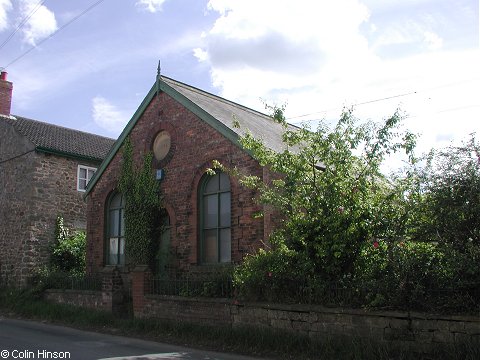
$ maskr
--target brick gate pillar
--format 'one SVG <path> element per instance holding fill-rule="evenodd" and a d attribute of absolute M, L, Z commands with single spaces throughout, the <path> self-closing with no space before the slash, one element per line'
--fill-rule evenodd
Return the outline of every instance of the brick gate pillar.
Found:
<path fill-rule="evenodd" d="M 102 305 L 105 311 L 114 312 L 116 308 L 123 302 L 123 282 L 119 271 L 116 266 L 106 266 L 102 272 Z"/>
<path fill-rule="evenodd" d="M 151 285 L 152 275 L 150 270 L 148 266 L 144 265 L 136 266 L 132 273 L 132 293 L 133 309 L 134 317 L 139 318 L 144 317 L 145 295 L 149 293 L 151 289 Z"/>

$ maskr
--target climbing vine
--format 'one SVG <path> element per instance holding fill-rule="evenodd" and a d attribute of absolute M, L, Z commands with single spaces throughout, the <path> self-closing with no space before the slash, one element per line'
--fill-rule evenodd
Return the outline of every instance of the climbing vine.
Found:
<path fill-rule="evenodd" d="M 124 219 L 125 223 L 125 236 L 126 240 L 125 247 L 126 257 L 131 265 L 152 265 L 154 255 L 156 251 L 157 242 L 155 240 L 160 230 L 159 216 L 162 206 L 162 199 L 160 189 L 160 185 L 153 175 L 152 170 L 152 166 L 153 154 L 150 152 L 144 155 L 142 165 L 138 167 L 134 165 L 133 156 L 133 148 L 131 140 L 128 137 L 123 146 L 123 161 L 118 188 L 124 195 L 126 199 Z"/>

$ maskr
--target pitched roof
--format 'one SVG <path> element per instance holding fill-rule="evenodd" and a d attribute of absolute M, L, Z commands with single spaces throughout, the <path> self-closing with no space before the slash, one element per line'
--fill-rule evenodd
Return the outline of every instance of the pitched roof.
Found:
<path fill-rule="evenodd" d="M 263 141 L 266 146 L 275 151 L 281 151 L 285 149 L 282 139 L 283 130 L 282 125 L 276 122 L 270 117 L 262 113 L 191 86 L 162 75 L 152 87 L 102 163 L 87 187 L 85 196 L 87 196 L 119 149 L 126 138 L 158 91 L 164 92 L 170 96 L 207 123 L 213 127 L 232 142 L 241 147 L 238 140 L 248 130 L 254 137 Z M 234 126 L 234 122 L 238 122 L 239 126 Z M 292 129 L 298 128 L 288 125 Z"/>
<path fill-rule="evenodd" d="M 169 78 L 162 76 L 163 81 L 213 117 L 235 133 L 238 137 L 244 135 L 247 130 L 251 132 L 254 137 L 262 140 L 266 147 L 276 151 L 284 151 L 285 145 L 282 141 L 282 134 L 284 130 L 281 125 L 273 120 L 272 117 L 239 104 Z M 234 120 L 238 121 L 240 126 L 233 126 Z M 297 126 L 289 125 L 290 129 L 297 129 Z"/>
<path fill-rule="evenodd" d="M 79 158 L 87 160 L 102 161 L 106 156 L 116 140 L 101 136 L 59 126 L 18 116 L 1 116 L 1 119 L 9 124 L 19 133 L 24 136 L 35 145 L 37 151 L 56 154 L 68 157 Z"/>

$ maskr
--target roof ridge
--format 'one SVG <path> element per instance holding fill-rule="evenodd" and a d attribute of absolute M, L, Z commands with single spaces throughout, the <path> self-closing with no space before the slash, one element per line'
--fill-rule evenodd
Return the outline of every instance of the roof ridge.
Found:
<path fill-rule="evenodd" d="M 76 129 L 71 128 L 64 126 L 59 125 L 46 122 L 17 115 L 12 115 L 15 119 L 10 118 L 12 119 L 10 120 L 16 121 L 16 119 L 20 119 L 33 122 L 39 123 L 50 127 L 55 128 L 66 130 L 72 132 L 74 132 L 96 137 L 115 141 L 116 139 L 93 133 Z"/>
<path fill-rule="evenodd" d="M 151 88 L 110 150 L 89 184 L 84 197 L 88 196 L 121 147 L 122 143 L 143 116 L 147 108 L 161 91 L 178 103 L 184 108 L 197 116 L 199 120 L 204 122 L 222 135 L 243 151 L 249 152 L 243 148 L 239 140 L 244 134 L 245 130 L 249 130 L 256 138 L 263 139 L 265 146 L 275 151 L 283 151 L 285 146 L 282 140 L 282 134 L 284 130 L 284 124 L 277 122 L 274 118 L 263 113 L 206 91 L 166 76 L 162 75 L 157 77 Z M 238 125 L 232 116 L 236 114 L 238 115 Z M 297 128 L 291 124 L 287 124 L 288 128 Z"/>
<path fill-rule="evenodd" d="M 231 104 L 243 109 L 254 114 L 260 115 L 266 118 L 272 119 L 272 117 L 267 114 L 261 112 L 236 102 L 214 94 L 193 86 L 187 84 L 169 77 L 162 75 L 161 77 L 169 80 L 179 85 L 180 86 L 184 87 L 208 97 L 217 99 L 223 102 Z"/>
<path fill-rule="evenodd" d="M 20 135 L 32 142 L 37 151 L 85 160 L 102 161 L 116 140 L 104 136 L 45 122 L 32 119 L 21 116 L 15 116 L 5 117 L 0 117 Z"/>

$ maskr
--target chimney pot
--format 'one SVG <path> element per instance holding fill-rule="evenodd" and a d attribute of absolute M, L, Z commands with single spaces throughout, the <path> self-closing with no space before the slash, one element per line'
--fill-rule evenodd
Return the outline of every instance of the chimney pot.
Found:
<path fill-rule="evenodd" d="M 0 79 L 5 81 L 7 80 L 7 76 L 9 74 L 5 71 L 1 71 L 0 78 Z"/>

